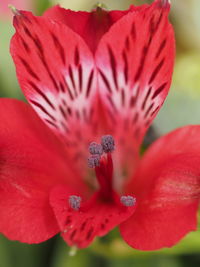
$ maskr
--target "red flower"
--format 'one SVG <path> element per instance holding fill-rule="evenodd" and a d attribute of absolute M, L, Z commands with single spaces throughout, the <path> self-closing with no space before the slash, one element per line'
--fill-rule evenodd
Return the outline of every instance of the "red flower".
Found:
<path fill-rule="evenodd" d="M 17 100 L 2 99 L 0 107 L 1 124 L 0 131 L 0 229 L 8 238 L 29 243 L 38 243 L 48 239 L 60 232 L 66 242 L 70 245 L 75 245 L 81 248 L 88 246 L 96 236 L 103 236 L 113 228 L 119 225 L 122 236 L 129 245 L 137 249 L 150 250 L 173 245 L 188 232 L 196 228 L 196 214 L 198 203 L 198 194 L 197 179 L 200 173 L 199 154 L 199 126 L 193 126 L 180 129 L 165 136 L 153 144 L 144 157 L 140 161 L 139 150 L 144 134 L 159 110 L 168 92 L 171 80 L 174 58 L 174 40 L 172 28 L 168 21 L 169 1 L 157 0 L 152 4 L 139 7 L 132 7 L 127 11 L 105 11 L 99 8 L 91 13 L 66 10 L 56 6 L 46 12 L 43 17 L 35 17 L 30 12 L 17 11 L 14 20 L 16 31 L 11 43 L 11 52 L 16 66 L 19 82 L 26 97 L 32 107 Z"/>

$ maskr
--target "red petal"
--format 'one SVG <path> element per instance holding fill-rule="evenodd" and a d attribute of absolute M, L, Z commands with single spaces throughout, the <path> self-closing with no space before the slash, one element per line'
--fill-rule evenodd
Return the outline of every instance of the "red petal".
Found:
<path fill-rule="evenodd" d="M 197 215 L 198 203 L 196 202 L 175 207 L 161 208 L 148 208 L 141 210 L 136 211 L 134 215 L 127 222 L 123 223 L 120 227 L 120 231 L 123 238 L 130 246 L 136 249 L 147 251 L 156 250 L 166 247 L 171 247 L 181 240 L 189 231 L 196 230 L 197 220 Z"/>
<path fill-rule="evenodd" d="M 92 55 L 85 43 L 80 37 L 65 25 L 43 17 L 36 17 L 28 12 L 21 12 L 21 15 L 15 16 L 15 21 L 16 33 L 11 43 L 11 52 L 16 65 L 18 79 L 27 99 L 38 114 L 48 126 L 56 133 L 62 136 L 68 147 L 69 152 L 74 161 L 80 169 L 85 169 L 87 160 L 87 143 L 93 141 L 93 134 L 90 129 L 93 112 L 92 103 L 96 93 L 96 80 L 95 69 Z"/>
<path fill-rule="evenodd" d="M 43 123 L 29 106 L 20 101 L 8 99 L 1 99 L 0 108 L 0 119 L 1 123 L 0 130 L 0 220 L 0 231 L 11 239 L 29 243 L 36 243 L 41 242 L 51 237 L 57 233 L 59 229 L 53 213 L 48 201 L 49 191 L 51 187 L 59 182 L 66 182 L 71 179 L 71 183 L 75 180 L 67 166 L 67 155 L 62 145 L 59 141 Z"/>
<path fill-rule="evenodd" d="M 77 12 L 70 10 L 66 10 L 58 5 L 49 9 L 44 13 L 44 17 L 47 17 L 65 24 L 82 37 L 90 48 L 92 52 L 95 52 L 97 46 L 101 38 L 109 29 L 113 23 L 114 23 L 123 16 L 133 9 L 122 11 L 108 11 L 98 8 L 91 12 L 87 12 L 81 11 Z"/>
<path fill-rule="evenodd" d="M 136 174 L 133 178 L 132 184 L 128 186 L 128 190 L 135 194 L 138 201 L 138 206 L 136 211 L 132 217 L 121 226 L 121 232 L 124 238 L 129 245 L 135 248 L 143 250 L 152 250 L 159 249 L 163 247 L 170 247 L 175 244 L 190 231 L 195 230 L 197 223 L 197 213 L 200 195 L 200 160 L 199 156 L 200 150 L 200 145 L 199 141 L 200 135 L 200 126 L 192 126 L 179 129 L 161 138 L 151 146 L 143 158 Z"/>
<path fill-rule="evenodd" d="M 110 203 L 99 201 L 99 194 L 95 193 L 89 200 L 82 199 L 80 210 L 74 210 L 69 207 L 68 200 L 70 195 L 77 195 L 77 193 L 64 186 L 56 186 L 52 191 L 50 199 L 50 202 L 52 206 L 59 225 L 64 239 L 70 246 L 74 245 L 80 248 L 87 247 L 93 240 L 97 236 L 102 236 L 106 234 L 116 226 L 125 220 L 132 215 L 135 209 L 135 206 L 130 207 L 126 207 L 121 204 L 117 195 L 112 196 L 116 200 Z"/>
<path fill-rule="evenodd" d="M 80 37 L 65 25 L 57 23 L 49 19 L 40 17 L 34 17 L 31 13 L 20 11 L 20 15 L 15 16 L 14 23 L 16 29 L 16 33 L 11 42 L 11 52 L 15 63 L 19 82 L 25 95 L 32 106 L 47 125 L 55 132 L 61 134 L 70 139 L 71 124 L 79 125 L 89 119 L 91 115 L 91 100 L 94 96 L 96 87 L 93 57 L 88 48 Z"/>
<path fill-rule="evenodd" d="M 110 28 L 109 32 L 104 35 L 99 44 L 96 54 L 97 67 L 99 68 L 99 85 L 100 91 L 103 101 L 108 106 L 109 115 L 113 122 L 114 127 L 118 126 L 121 137 L 131 135 L 127 139 L 130 147 L 130 140 L 134 138 L 133 142 L 138 146 L 141 142 L 146 131 L 152 121 L 163 103 L 168 92 L 171 81 L 174 59 L 174 37 L 172 28 L 168 20 L 169 5 L 162 6 L 160 1 L 155 1 L 154 3 L 135 12 L 130 12 L 119 20 Z"/>

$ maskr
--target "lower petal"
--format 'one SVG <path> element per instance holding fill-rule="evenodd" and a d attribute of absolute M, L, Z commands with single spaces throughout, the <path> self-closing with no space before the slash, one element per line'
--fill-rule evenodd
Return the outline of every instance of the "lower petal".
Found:
<path fill-rule="evenodd" d="M 1 204 L 0 213 L 0 232 L 4 234 L 8 238 L 12 240 L 17 240 L 21 242 L 29 243 L 29 244 L 42 242 L 52 237 L 59 232 L 59 228 L 56 221 L 52 210 L 47 200 L 46 193 L 42 196 L 38 196 L 36 190 L 32 189 L 32 193 L 28 194 L 23 188 L 13 184 L 13 190 L 10 188 L 0 188 L 0 206 Z M 8 192 L 5 191 L 8 190 Z"/>
<path fill-rule="evenodd" d="M 197 201 L 193 203 L 185 203 L 185 205 L 168 205 L 165 207 L 160 206 L 156 207 L 151 206 L 143 209 L 138 209 L 128 221 L 124 223 L 120 226 L 120 231 L 125 241 L 132 247 L 136 249 L 149 251 L 154 250 L 160 249 L 164 247 L 171 247 L 174 245 L 190 231 L 196 230 L 197 220 L 197 215 L 198 203 Z"/>
<path fill-rule="evenodd" d="M 200 160 L 199 156 L 200 150 L 200 145 L 199 141 L 200 135 L 200 126 L 187 126 L 170 133 L 157 140 L 147 151 L 142 160 L 132 181 L 127 187 L 127 192 L 131 192 L 135 194 L 138 201 L 137 209 L 133 216 L 120 226 L 122 236 L 129 245 L 137 249 L 146 250 L 154 250 L 166 247 L 170 247 L 174 245 L 189 232 L 196 230 L 197 224 L 197 214 L 200 196 Z"/>
<path fill-rule="evenodd" d="M 61 181 L 71 181 L 75 180 L 68 166 L 67 155 L 62 143 L 57 138 L 44 124 L 38 117 L 31 107 L 24 103 L 13 99 L 0 99 L 0 119 L 1 123 L 0 128 L 0 232 L 4 234 L 10 239 L 30 243 L 38 243 L 46 240 L 56 234 L 59 230 L 53 211 L 49 204 L 49 192 L 52 186 Z"/>
<path fill-rule="evenodd" d="M 62 236 L 69 246 L 73 246 L 74 245 L 80 248 L 84 248 L 88 246 L 93 240 L 97 236 L 102 236 L 106 234 L 116 226 L 124 221 L 133 214 L 136 206 L 127 207 L 120 203 L 119 195 L 113 193 L 113 202 L 105 202 L 100 199 L 98 192 L 97 192 L 88 200 L 82 199 L 81 205 L 79 210 L 75 210 L 70 207 L 69 202 L 69 197 L 73 195 L 77 195 L 77 191 L 70 190 L 66 187 L 61 185 L 54 188 L 51 193 L 50 200 L 53 209 L 62 233 Z"/>

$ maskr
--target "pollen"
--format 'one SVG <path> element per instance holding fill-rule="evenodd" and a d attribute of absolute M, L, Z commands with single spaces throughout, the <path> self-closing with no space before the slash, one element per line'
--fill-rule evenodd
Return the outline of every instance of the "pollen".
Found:
<path fill-rule="evenodd" d="M 129 196 L 121 196 L 120 201 L 124 206 L 129 207 L 134 206 L 136 203 L 136 198 L 133 197 L 128 195 Z"/>
<path fill-rule="evenodd" d="M 100 166 L 100 157 L 101 159 L 100 155 L 96 154 L 97 155 L 93 155 L 88 158 L 88 167 L 90 168 L 94 168 L 98 166 Z"/>
<path fill-rule="evenodd" d="M 81 200 L 82 200 L 80 196 L 72 195 L 70 196 L 69 197 L 69 204 L 71 208 L 77 211 L 79 210 L 81 204 Z"/>
<path fill-rule="evenodd" d="M 89 149 L 90 154 L 95 155 L 102 155 L 103 153 L 103 149 L 102 145 L 95 142 L 92 142 L 91 144 L 90 142 Z"/>

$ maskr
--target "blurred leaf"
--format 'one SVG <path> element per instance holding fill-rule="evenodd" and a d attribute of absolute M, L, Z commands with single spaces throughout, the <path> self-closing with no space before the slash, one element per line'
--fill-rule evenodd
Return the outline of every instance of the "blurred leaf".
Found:
<path fill-rule="evenodd" d="M 176 36 L 179 44 L 182 48 L 187 49 L 195 49 L 199 50 L 200 46 L 200 18 L 199 14 L 200 6 L 200 1 L 198 0 L 185 0 L 181 1 L 173 0 L 171 1 L 172 9 L 172 13 L 176 32 Z"/>
<path fill-rule="evenodd" d="M 182 93 L 187 95 L 193 99 L 197 97 L 200 99 L 200 53 L 194 53 L 189 52 L 191 53 L 185 53 L 178 56 L 176 60 L 176 64 L 174 74 L 173 83 L 177 90 L 182 91 Z"/>
<path fill-rule="evenodd" d="M 181 54 L 177 59 L 173 78 L 173 82 L 168 96 L 163 106 L 159 112 L 154 122 L 156 127 L 161 134 L 168 132 L 178 127 L 193 124 L 200 124 L 200 63 L 200 53 L 190 53 L 188 54 Z"/>
<path fill-rule="evenodd" d="M 56 1 L 58 0 L 52 0 L 52 3 L 56 4 L 58 3 L 63 7 L 68 8 L 74 10 L 85 10 L 89 11 L 99 2 L 103 3 L 109 10 L 112 9 L 127 9 L 131 4 L 135 3 L 140 4 L 145 1 L 140 0 L 139 3 L 137 2 L 139 1 L 127 0 L 120 1 L 112 0 L 100 0 L 102 1 L 94 0 L 75 0 L 71 1 L 63 0 Z"/>
<path fill-rule="evenodd" d="M 56 248 L 53 255 L 52 259 L 52 263 L 50 267 L 68 267 L 66 266 L 73 267 L 87 267 L 91 265 L 89 265 L 90 259 L 89 254 L 84 251 L 86 250 L 79 250 L 76 254 L 75 256 L 70 256 L 69 253 L 69 247 L 67 247 L 66 243 L 61 238 L 58 238 Z"/>
<path fill-rule="evenodd" d="M 8 244 L 7 244 L 2 236 L 0 236 L 0 260 L 1 258 L 0 263 L 0 267 L 12 267 L 12 262 L 9 251 L 8 246 Z"/>
<path fill-rule="evenodd" d="M 39 0 L 35 0 L 35 4 L 34 2 L 36 9 L 36 15 L 42 15 L 45 10 L 51 6 L 52 2 L 51 0 L 41 0 L 43 1 Z"/>
<path fill-rule="evenodd" d="M 11 21 L 0 21 L 0 37 L 1 35 L 0 53 L 0 96 L 13 97 L 19 97 L 21 93 L 19 89 L 18 83 L 16 77 L 14 64 L 13 64 L 11 56 L 9 52 L 9 45 L 11 37 L 14 33 L 14 28 Z"/>
<path fill-rule="evenodd" d="M 133 258 L 125 259 L 118 259 L 108 260 L 108 262 L 107 266 L 110 267 L 133 267 L 131 266 L 138 267 L 177 267 L 181 267 L 181 263 L 179 259 L 176 257 L 167 257 L 153 256 L 148 258 L 141 258 L 137 259 Z"/>
<path fill-rule="evenodd" d="M 154 255 L 167 255 L 171 256 L 185 254 L 195 253 L 199 253 L 200 251 L 200 231 L 195 231 L 197 232 L 192 232 L 189 234 L 175 246 L 171 248 L 167 248 L 156 251 L 142 251 L 136 250 L 127 245 L 124 241 L 120 238 L 114 240 L 110 243 L 108 244 L 104 244 L 97 240 L 90 247 L 91 250 L 99 255 L 110 258 L 125 258 L 129 257 L 138 258 L 143 258 L 147 257 L 148 258 Z"/>
<path fill-rule="evenodd" d="M 52 245 L 54 242 L 54 238 L 43 243 L 37 244 L 27 245 L 29 244 L 20 243 L 16 241 L 11 241 L 7 239 L 3 236 L 0 236 L 0 267 L 49 267 L 49 263 L 51 260 L 50 258 Z"/>

